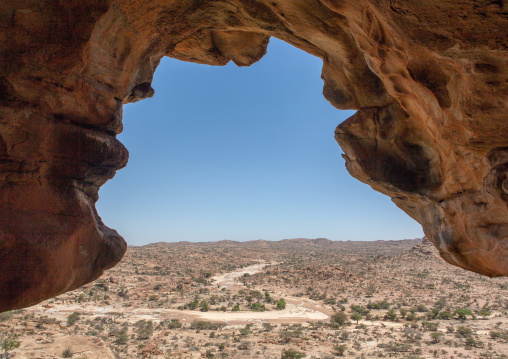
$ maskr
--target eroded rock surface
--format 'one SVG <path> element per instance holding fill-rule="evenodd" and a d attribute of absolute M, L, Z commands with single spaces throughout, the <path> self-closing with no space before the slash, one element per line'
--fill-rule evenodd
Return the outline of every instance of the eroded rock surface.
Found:
<path fill-rule="evenodd" d="M 127 163 L 128 151 L 114 138 L 122 129 L 122 105 L 152 96 L 151 78 L 162 56 L 219 66 L 233 60 L 238 66 L 248 66 L 263 57 L 271 35 L 323 59 L 324 96 L 338 109 L 355 109 L 359 112 L 337 127 L 336 137 L 344 152 L 349 173 L 386 195 L 419 223 L 445 260 L 469 270 L 491 276 L 508 275 L 508 122 L 505 117 L 508 98 L 508 5 L 506 1 L 326 0 L 281 0 L 175 1 L 107 0 L 73 1 L 11 0 L 0 6 L 0 311 L 27 306 L 91 281 L 122 258 L 126 242 L 114 231 L 103 224 L 95 209 L 99 188 Z"/>

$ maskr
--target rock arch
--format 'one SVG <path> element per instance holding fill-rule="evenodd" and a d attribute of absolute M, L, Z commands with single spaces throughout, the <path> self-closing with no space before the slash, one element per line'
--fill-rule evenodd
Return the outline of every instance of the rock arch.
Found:
<path fill-rule="evenodd" d="M 444 259 L 453 264 L 489 276 L 508 275 L 508 124 L 506 113 L 508 94 L 508 69 L 507 50 L 508 6 L 505 1 L 479 2 L 474 1 L 358 0 L 175 0 L 130 0 L 52 1 L 9 1 L 0 7 L 0 311 L 27 306 L 94 280 L 121 259 L 127 245 L 115 231 L 105 226 L 94 208 L 99 187 L 127 163 L 128 152 L 115 137 L 122 129 L 122 105 L 152 96 L 151 78 L 162 56 L 219 66 L 233 60 L 238 66 L 248 66 L 263 57 L 271 35 L 323 59 L 324 96 L 338 109 L 356 109 L 358 113 L 337 127 L 336 137 L 343 150 L 347 168 L 353 176 L 392 198 L 401 209 L 419 222 Z"/>

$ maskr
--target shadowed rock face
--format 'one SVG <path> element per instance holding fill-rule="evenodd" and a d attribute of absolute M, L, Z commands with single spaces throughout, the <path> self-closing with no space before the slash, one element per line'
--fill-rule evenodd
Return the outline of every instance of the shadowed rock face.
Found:
<path fill-rule="evenodd" d="M 151 79 L 162 56 L 212 65 L 223 65 L 230 61 L 246 67 L 263 57 L 271 35 L 323 59 L 324 96 L 338 109 L 355 109 L 359 112 L 337 127 L 336 138 L 345 153 L 346 166 L 353 176 L 385 194 L 420 224 L 446 261 L 463 268 L 490 276 L 508 275 L 508 124 L 506 113 L 508 98 L 508 3 L 504 0 L 485 2 L 470 1 L 362 0 L 227 0 L 223 1 L 109 0 L 71 1 L 12 0 L 0 6 L 0 311 L 27 306 L 94 280 L 121 259 L 127 245 L 115 231 L 104 226 L 95 209 L 99 188 L 127 163 L 128 151 L 114 138 L 122 129 L 122 105 L 152 96 Z"/>

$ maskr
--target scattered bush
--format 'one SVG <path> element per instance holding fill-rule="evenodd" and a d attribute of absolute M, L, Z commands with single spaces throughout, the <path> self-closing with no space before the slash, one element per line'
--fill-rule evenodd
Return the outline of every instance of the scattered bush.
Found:
<path fill-rule="evenodd" d="M 286 349 L 288 350 L 284 350 L 281 355 L 281 359 L 298 359 L 306 357 L 306 354 L 292 349 Z"/>
<path fill-rule="evenodd" d="M 191 323 L 190 329 L 205 330 L 216 330 L 221 328 L 226 324 L 222 323 L 214 323 L 207 321 L 202 321 L 196 320 Z"/>
<path fill-rule="evenodd" d="M 388 302 L 384 301 L 375 301 L 377 302 L 372 302 L 367 304 L 367 308 L 370 309 L 389 309 L 390 306 Z"/>
<path fill-rule="evenodd" d="M 356 305 L 351 305 L 350 307 L 352 310 L 353 311 L 362 315 L 366 315 L 369 314 L 370 311 L 362 306 Z"/>
<path fill-rule="evenodd" d="M 258 311 L 262 312 L 266 310 L 265 305 L 264 305 L 260 303 L 252 303 L 250 308 L 251 308 L 252 311 Z"/>

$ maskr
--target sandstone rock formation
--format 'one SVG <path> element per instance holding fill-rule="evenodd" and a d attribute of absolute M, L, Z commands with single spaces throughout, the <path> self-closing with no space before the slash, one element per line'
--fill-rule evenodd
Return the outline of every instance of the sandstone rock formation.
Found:
<path fill-rule="evenodd" d="M 465 1 L 367 0 L 175 0 L 100 0 L 78 1 L 7 0 L 0 8 L 0 311 L 27 306 L 91 281 L 122 258 L 126 242 L 114 231 L 103 224 L 95 209 L 99 188 L 127 163 L 128 152 L 115 137 L 122 129 L 122 104 L 152 96 L 151 78 L 162 56 L 213 65 L 223 65 L 232 60 L 239 66 L 247 66 L 263 57 L 271 35 L 323 59 L 324 96 L 338 109 L 355 109 L 359 112 L 337 127 L 336 137 L 345 154 L 347 167 L 352 175 L 390 197 L 404 211 L 421 223 L 428 238 L 435 244 L 444 259 L 463 268 L 490 276 L 508 275 L 508 122 L 505 117 L 508 98 L 508 4 L 506 0 Z"/>

